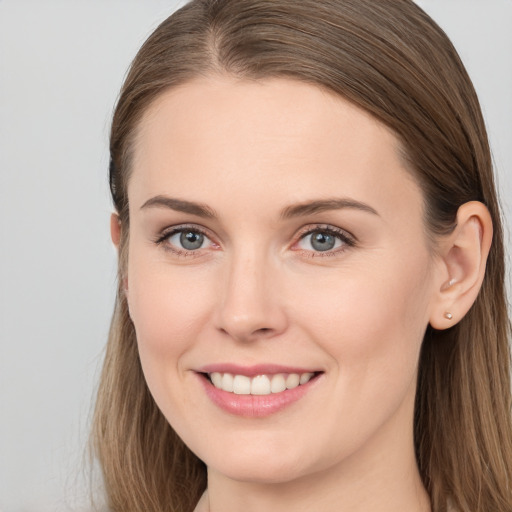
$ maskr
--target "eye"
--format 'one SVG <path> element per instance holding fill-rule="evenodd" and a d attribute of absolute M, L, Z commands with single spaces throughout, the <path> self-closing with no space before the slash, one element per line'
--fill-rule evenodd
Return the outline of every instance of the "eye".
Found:
<path fill-rule="evenodd" d="M 165 233 L 157 240 L 157 244 L 165 244 L 169 249 L 179 253 L 197 251 L 214 245 L 213 243 L 206 235 L 196 228 L 179 227 Z"/>
<path fill-rule="evenodd" d="M 205 242 L 206 238 L 202 233 L 197 232 L 189 230 L 178 232 L 168 238 L 169 242 L 175 245 L 177 245 L 186 250 L 196 250 L 202 248 Z"/>
<path fill-rule="evenodd" d="M 320 253 L 335 253 L 347 247 L 352 247 L 355 243 L 354 239 L 343 231 L 332 227 L 326 228 L 321 228 L 319 227 L 309 231 L 302 235 L 295 247 L 300 250 L 310 251 Z"/>

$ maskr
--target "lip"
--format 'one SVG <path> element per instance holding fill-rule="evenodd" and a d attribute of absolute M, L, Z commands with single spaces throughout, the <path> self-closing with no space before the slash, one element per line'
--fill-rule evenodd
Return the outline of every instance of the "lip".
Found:
<path fill-rule="evenodd" d="M 248 418 L 263 418 L 279 412 L 287 408 L 297 402 L 316 387 L 324 372 L 316 372 L 310 369 L 275 365 L 258 365 L 247 367 L 229 364 L 206 365 L 196 372 L 206 394 L 211 401 L 222 410 L 233 415 Z M 258 375 L 282 373 L 317 373 L 314 377 L 305 384 L 277 393 L 266 395 L 239 395 L 216 388 L 211 382 L 206 374 L 214 372 L 229 373 L 251 377 Z"/>

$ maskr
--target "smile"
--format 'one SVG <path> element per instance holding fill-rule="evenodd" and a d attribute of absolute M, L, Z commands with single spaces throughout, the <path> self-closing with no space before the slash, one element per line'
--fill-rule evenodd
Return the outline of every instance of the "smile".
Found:
<path fill-rule="evenodd" d="M 252 377 L 228 373 L 213 372 L 207 375 L 216 389 L 240 395 L 267 395 L 281 393 L 286 390 L 290 390 L 302 385 L 307 384 L 316 374 L 311 372 L 303 373 L 294 373 L 265 374 Z"/>
<path fill-rule="evenodd" d="M 195 371 L 202 384 L 207 396 L 214 404 L 230 414 L 247 418 L 262 418 L 279 412 L 300 401 L 307 394 L 316 388 L 324 375 L 324 371 L 308 370 L 304 368 L 294 368 L 275 365 L 260 365 L 249 367 L 244 367 L 230 364 L 208 365 Z"/>

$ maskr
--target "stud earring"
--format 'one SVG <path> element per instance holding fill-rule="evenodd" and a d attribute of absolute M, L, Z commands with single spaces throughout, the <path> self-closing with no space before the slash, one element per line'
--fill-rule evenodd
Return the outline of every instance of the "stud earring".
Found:
<path fill-rule="evenodd" d="M 453 316 L 450 312 L 446 312 L 444 315 L 445 318 L 449 320 L 452 320 Z"/>

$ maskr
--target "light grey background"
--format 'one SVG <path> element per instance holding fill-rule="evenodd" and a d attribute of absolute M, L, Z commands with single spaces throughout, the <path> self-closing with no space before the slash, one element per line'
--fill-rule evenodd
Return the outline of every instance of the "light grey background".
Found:
<path fill-rule="evenodd" d="M 127 66 L 145 37 L 181 2 L 157 0 L 0 0 L 0 512 L 44 512 L 88 510 L 88 465 L 84 456 L 93 396 L 111 313 L 115 286 L 115 253 L 109 240 L 109 216 L 111 209 L 107 186 L 108 132 L 111 112 Z M 478 89 L 489 129 L 506 216 L 510 217 L 512 197 L 512 0 L 417 0 L 439 22 L 455 43 Z"/>

